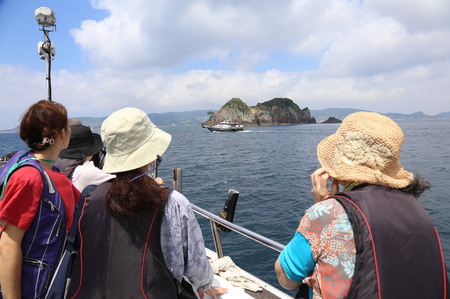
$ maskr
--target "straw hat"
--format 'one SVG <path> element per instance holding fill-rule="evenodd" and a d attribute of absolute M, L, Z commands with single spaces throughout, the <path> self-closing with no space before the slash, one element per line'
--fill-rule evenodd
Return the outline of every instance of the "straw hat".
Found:
<path fill-rule="evenodd" d="M 93 133 L 89 127 L 84 125 L 79 124 L 77 125 L 71 125 L 71 131 L 72 131 L 68 148 L 64 149 L 60 152 L 59 156 L 63 158 L 72 159 L 82 160 L 89 156 L 92 156 L 100 151 L 103 145 L 101 138 L 99 134 Z"/>
<path fill-rule="evenodd" d="M 393 188 L 403 188 L 409 185 L 413 178 L 413 174 L 403 169 L 399 159 L 402 146 L 404 142 L 404 136 L 400 127 L 393 121 L 389 118 L 376 113 L 368 112 L 358 112 L 349 115 L 345 118 L 336 133 L 322 140 L 317 147 L 317 153 L 319 161 L 322 166 L 330 170 L 330 176 L 342 181 L 349 182 L 367 183 L 385 186 Z"/>
<path fill-rule="evenodd" d="M 161 155 L 165 152 L 169 145 L 171 140 L 171 135 L 161 130 L 155 126 L 144 112 L 135 108 L 123 108 L 113 113 L 102 123 L 101 130 L 101 137 L 105 145 L 107 151 L 103 168 L 104 172 L 115 173 L 127 171 L 139 168 L 157 159 L 157 155 Z"/>

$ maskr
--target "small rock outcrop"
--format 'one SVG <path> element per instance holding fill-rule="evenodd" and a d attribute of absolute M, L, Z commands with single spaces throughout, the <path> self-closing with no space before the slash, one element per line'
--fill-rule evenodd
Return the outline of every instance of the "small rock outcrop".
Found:
<path fill-rule="evenodd" d="M 206 121 L 202 126 L 216 124 L 222 121 L 227 120 L 239 123 L 245 126 L 261 126 L 284 125 L 305 124 L 316 123 L 316 119 L 312 117 L 308 108 L 302 109 L 290 99 L 286 98 L 275 98 L 269 101 L 259 103 L 255 106 L 250 107 L 238 98 L 232 98 Z"/>
<path fill-rule="evenodd" d="M 331 116 L 326 120 L 321 123 L 342 123 L 342 121 L 341 120 L 334 117 L 331 117 Z"/>

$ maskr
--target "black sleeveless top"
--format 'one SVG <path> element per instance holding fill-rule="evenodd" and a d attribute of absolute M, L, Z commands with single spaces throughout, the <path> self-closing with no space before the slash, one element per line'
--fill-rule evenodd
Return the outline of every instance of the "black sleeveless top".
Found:
<path fill-rule="evenodd" d="M 400 190 L 371 185 L 366 185 L 349 192 L 334 196 L 343 206 L 350 219 L 354 233 L 357 253 L 354 274 L 347 298 L 448 298 L 449 294 L 447 277 L 439 237 L 430 217 L 418 200 L 411 195 Z"/>
<path fill-rule="evenodd" d="M 86 199 L 86 203 L 80 221 L 80 251 L 74 263 L 71 282 L 67 298 L 176 298 L 176 288 L 171 274 L 167 268 L 163 256 L 160 243 L 160 230 L 163 212 L 154 210 L 147 210 L 137 215 L 131 216 L 114 216 L 107 209 L 104 203 L 105 196 L 112 182 L 106 182 L 94 189 Z"/>

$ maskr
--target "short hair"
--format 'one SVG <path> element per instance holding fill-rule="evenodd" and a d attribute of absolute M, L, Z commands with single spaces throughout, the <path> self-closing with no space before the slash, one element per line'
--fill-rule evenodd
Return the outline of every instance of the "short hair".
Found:
<path fill-rule="evenodd" d="M 48 142 L 44 142 L 45 138 L 53 139 L 64 129 L 68 127 L 67 109 L 61 104 L 57 102 L 48 100 L 40 100 L 29 107 L 28 109 L 22 117 L 20 127 L 20 136 L 22 140 L 26 142 L 30 149 L 35 150 L 42 150 L 47 148 L 52 144 Z"/>

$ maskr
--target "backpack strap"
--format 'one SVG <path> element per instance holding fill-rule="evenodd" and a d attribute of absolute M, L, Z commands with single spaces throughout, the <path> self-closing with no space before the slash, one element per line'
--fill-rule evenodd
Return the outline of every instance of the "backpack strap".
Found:
<path fill-rule="evenodd" d="M 0 194 L 0 201 L 3 199 L 5 190 L 6 188 L 7 182 L 12 173 L 19 168 L 24 165 L 24 163 L 30 160 L 36 160 L 38 159 L 32 157 L 21 160 L 23 157 L 29 154 L 29 151 L 25 152 L 21 151 L 17 153 L 12 157 L 10 159 L 3 167 L 6 173 L 2 179 L 1 177 L 1 182 L 2 186 Z M 5 170 L 8 169 L 7 171 Z"/>
<path fill-rule="evenodd" d="M 64 174 L 71 180 L 72 180 L 72 177 L 74 172 L 77 166 L 78 168 L 78 166 L 82 164 L 78 164 L 76 165 L 70 166 L 65 172 Z"/>
<path fill-rule="evenodd" d="M 37 169 L 41 174 L 43 181 L 44 190 L 43 193 L 47 192 L 50 194 L 54 194 L 56 191 L 53 185 L 52 181 L 46 172 L 43 167 L 34 156 L 30 150 L 26 151 L 19 151 L 3 166 L 2 171 L 0 175 L 0 182 L 1 188 L 0 197 L 0 201 L 3 199 L 7 184 L 8 181 L 13 172 L 21 167 L 26 166 L 31 166 Z M 29 162 L 31 161 L 38 161 L 36 162 Z"/>
<path fill-rule="evenodd" d="M 70 252 L 72 252 L 74 247 L 78 231 L 78 224 L 84 205 L 87 194 L 94 188 L 98 186 L 96 185 L 87 185 L 83 190 L 79 198 L 78 204 L 75 208 L 74 217 L 69 233 L 66 240 L 66 249 Z"/>

